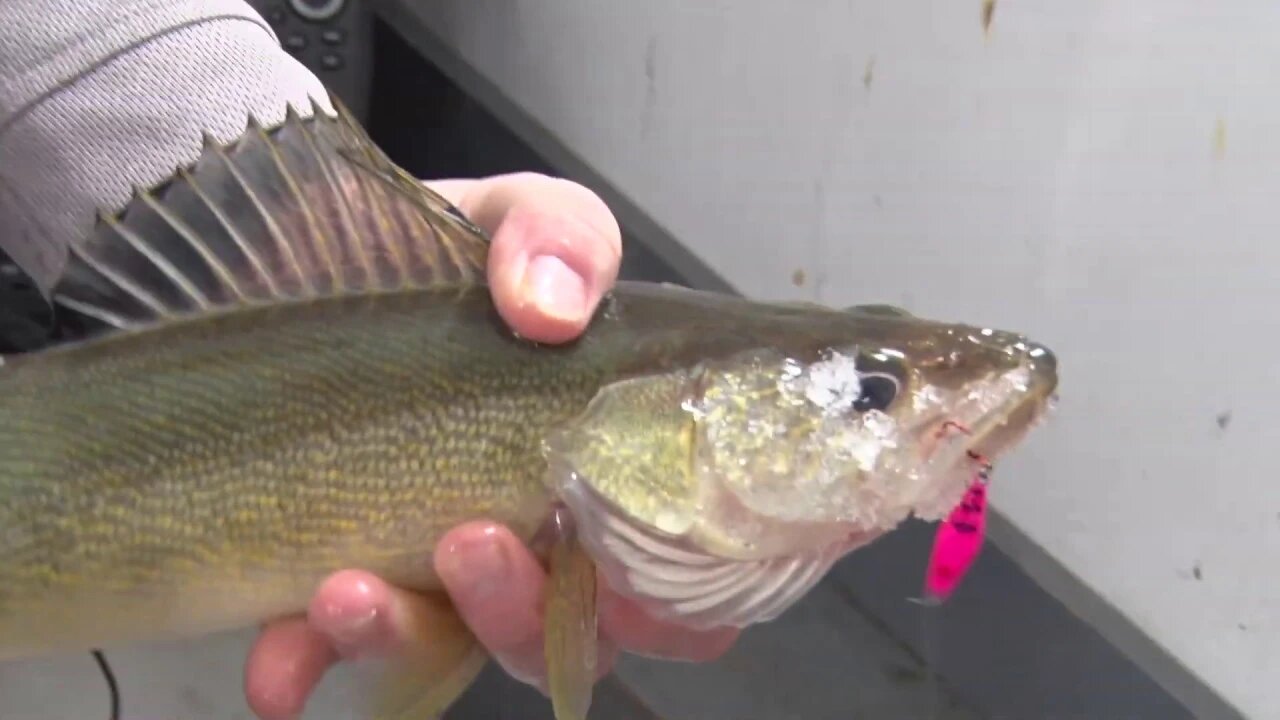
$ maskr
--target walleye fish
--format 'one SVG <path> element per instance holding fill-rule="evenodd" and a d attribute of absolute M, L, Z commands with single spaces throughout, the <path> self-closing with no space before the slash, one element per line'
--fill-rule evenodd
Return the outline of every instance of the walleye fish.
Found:
<path fill-rule="evenodd" d="M 546 527 L 562 528 L 543 555 L 549 566 L 546 645 L 552 703 L 560 720 L 585 718 L 593 684 L 596 573 L 657 616 L 693 627 L 745 626 L 773 619 L 809 590 L 840 557 L 912 516 L 942 517 L 966 489 L 969 449 L 998 458 L 1042 416 L 1057 387 L 1056 362 L 1050 351 L 1017 334 L 922 319 L 883 305 L 843 309 L 763 302 L 657 284 L 619 283 L 578 342 L 546 347 L 514 335 L 500 320 L 484 282 L 488 238 L 455 208 L 392 163 L 342 109 L 335 115 L 317 107 L 269 129 L 254 121 L 229 145 L 207 140 L 198 160 L 155 188 L 140 189 L 122 212 L 102 213 L 92 235 L 73 246 L 52 301 L 100 323 L 104 332 L 82 341 L 8 359 L 0 370 L 0 659 L 216 632 L 303 611 L 323 577 L 342 568 L 365 568 L 402 587 L 429 593 L 442 589 L 427 559 L 442 533 L 462 522 L 483 517 L 504 523 L 530 542 Z M 375 697 L 377 718 L 430 717 L 443 711 L 473 680 L 486 658 L 461 622 L 432 630 L 432 656 L 401 659 Z M 964 423 L 966 434 L 940 432 L 948 422 Z"/>

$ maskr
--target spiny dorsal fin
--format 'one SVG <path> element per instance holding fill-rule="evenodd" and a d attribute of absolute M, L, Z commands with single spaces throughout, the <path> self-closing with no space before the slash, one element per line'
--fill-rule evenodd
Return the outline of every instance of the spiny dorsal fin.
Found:
<path fill-rule="evenodd" d="M 483 282 L 488 238 L 451 204 L 390 162 L 335 98 L 336 118 L 314 103 L 312 118 L 303 119 L 291 107 L 283 124 L 268 130 L 251 117 L 243 135 L 224 145 L 207 136 L 198 161 L 151 189 L 138 189 L 121 213 L 101 213 L 93 233 L 71 247 L 64 275 L 53 291 L 54 302 L 124 330 L 219 310 L 331 296 Z"/>

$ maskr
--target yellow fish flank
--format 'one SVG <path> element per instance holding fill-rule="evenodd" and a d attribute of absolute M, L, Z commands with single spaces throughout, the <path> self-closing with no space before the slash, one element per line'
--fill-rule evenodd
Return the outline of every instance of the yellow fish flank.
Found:
<path fill-rule="evenodd" d="M 200 159 L 159 186 L 139 191 L 123 213 L 102 216 L 93 235 L 73 248 L 54 303 L 102 326 L 90 340 L 9 359 L 0 370 L 0 658 L 7 659 L 238 628 L 304 609 L 321 579 L 338 568 L 366 568 L 405 588 L 438 590 L 426 559 L 442 533 L 466 519 L 497 519 L 530 541 L 562 506 L 574 521 L 550 546 L 546 648 L 558 720 L 585 717 L 592 693 L 596 573 L 659 616 L 695 627 L 765 623 L 795 602 L 843 555 L 889 531 L 910 515 L 939 518 L 963 492 L 968 449 L 996 457 L 1014 446 L 1043 413 L 1057 386 L 1056 363 L 1050 351 L 1016 334 L 922 319 L 883 305 L 844 309 L 760 302 L 662 285 L 623 283 L 608 297 L 582 339 L 565 347 L 543 347 L 514 336 L 499 319 L 483 283 L 488 240 L 455 209 L 392 164 L 344 112 L 333 118 L 318 109 L 267 129 L 254 123 L 231 145 L 208 142 Z M 459 623 L 432 658 L 408 658 L 389 674 L 370 711 L 375 718 L 429 717 L 442 712 L 470 682 L 485 658 Z M 947 420 L 965 424 L 970 434 L 941 433 Z"/>

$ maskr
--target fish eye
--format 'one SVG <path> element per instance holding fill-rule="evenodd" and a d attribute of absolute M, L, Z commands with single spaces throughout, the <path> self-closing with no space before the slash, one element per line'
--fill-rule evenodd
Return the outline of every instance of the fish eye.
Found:
<path fill-rule="evenodd" d="M 884 411 L 891 405 L 899 393 L 900 387 L 898 380 L 894 376 L 884 373 L 867 373 L 860 376 L 860 395 L 852 406 L 857 412 Z"/>

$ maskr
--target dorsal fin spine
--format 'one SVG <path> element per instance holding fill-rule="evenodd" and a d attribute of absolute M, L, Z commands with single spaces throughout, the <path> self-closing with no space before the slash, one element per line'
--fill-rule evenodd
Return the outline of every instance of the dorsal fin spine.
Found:
<path fill-rule="evenodd" d="M 170 226 L 204 261 L 226 287 L 231 290 L 238 300 L 245 301 L 249 299 L 225 264 L 202 243 L 195 238 L 193 230 L 180 219 L 176 217 L 160 202 L 150 193 L 144 193 L 142 198 L 146 205 Z"/>
<path fill-rule="evenodd" d="M 281 175 L 288 189 L 300 207 L 308 231 L 307 235 L 315 252 L 328 274 L 332 287 L 338 290 L 346 290 L 337 265 L 331 255 L 327 236 L 320 226 L 311 207 L 302 194 L 295 177 L 281 157 L 278 146 L 261 126 L 257 126 L 253 130 L 267 147 L 275 167 Z"/>
<path fill-rule="evenodd" d="M 425 211 L 430 210 L 423 203 L 421 199 L 412 195 L 402 183 L 406 181 L 404 175 L 397 170 L 395 177 L 389 177 L 379 171 L 370 157 L 360 159 L 352 158 L 353 164 L 365 168 L 374 179 L 374 185 L 383 191 L 399 194 L 421 210 Z M 458 268 L 460 275 L 465 276 L 464 262 L 453 250 L 449 239 L 435 224 L 428 213 L 424 212 L 407 218 L 400 214 L 388 220 L 408 222 L 412 226 L 414 219 L 425 225 L 425 229 L 437 239 L 437 249 L 446 255 L 452 266 Z M 435 194 L 423 185 L 420 189 L 425 193 Z M 433 267 L 434 271 L 439 272 L 439 267 Z M 433 259 L 424 258 L 428 263 Z"/>
<path fill-rule="evenodd" d="M 70 248 L 70 252 L 89 267 L 117 286 L 122 291 L 146 305 L 152 310 L 158 313 L 166 312 L 165 306 L 159 299 L 136 284 L 107 264 L 83 252 L 73 244 Z M 106 214 L 100 214 L 99 218 L 100 222 L 105 222 Z"/>
<path fill-rule="evenodd" d="M 102 217 L 113 232 L 144 257 L 201 309 L 206 309 L 211 306 L 209 300 L 189 279 L 164 257 L 155 251 L 147 241 L 111 215 Z M 146 193 L 140 190 L 135 190 L 135 198 L 142 198 Z"/>
<path fill-rule="evenodd" d="M 260 256 L 244 238 L 242 234 L 219 207 L 207 195 L 196 180 L 187 170 L 183 169 L 178 176 L 185 181 L 202 204 L 213 216 L 220 226 L 232 240 L 261 280 L 269 293 L 273 296 L 279 295 L 279 289 Z"/>
<path fill-rule="evenodd" d="M 284 236 L 279 225 L 267 210 L 264 204 L 237 166 L 230 154 L 219 145 L 212 149 L 213 154 L 221 160 L 238 185 L 246 195 L 260 218 L 265 224 L 275 246 L 283 259 L 287 262 L 299 281 L 304 295 L 309 297 L 315 295 L 315 288 L 302 267 L 292 246 Z"/>
<path fill-rule="evenodd" d="M 59 305 L 100 321 L 118 330 L 127 330 L 135 326 L 135 323 L 122 315 L 108 311 L 94 304 L 82 302 L 67 298 L 59 298 Z"/>
<path fill-rule="evenodd" d="M 353 219 L 353 210 L 346 195 L 338 190 L 340 181 L 335 170 L 317 146 L 316 139 L 310 126 L 301 121 L 291 104 L 287 113 L 303 137 L 305 147 L 312 156 L 330 186 L 330 190 L 337 196 L 337 210 L 341 222 L 352 241 L 352 250 L 365 274 L 367 285 L 376 284 L 376 270 L 364 246 L 365 237 L 359 230 Z"/>
<path fill-rule="evenodd" d="M 381 238 L 388 238 L 397 236 L 392 230 L 393 221 L 389 214 L 381 209 L 384 205 L 382 191 L 379 183 L 361 173 L 354 173 L 353 177 L 362 195 L 378 198 L 379 202 L 370 203 L 371 207 L 376 208 L 371 214 L 373 220 L 377 227 L 377 236 Z M 381 239 L 380 244 L 393 259 L 392 264 L 396 274 L 396 284 L 407 283 L 410 279 L 406 260 L 407 250 Z"/>
<path fill-rule="evenodd" d="M 441 238 L 439 245 L 447 256 L 451 266 L 461 269 L 464 264 L 464 258 L 459 254 L 451 241 L 437 228 L 435 223 L 429 218 L 423 218 L 431 231 Z"/>

